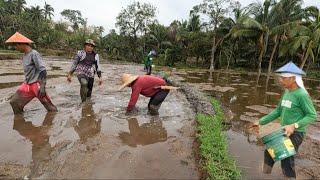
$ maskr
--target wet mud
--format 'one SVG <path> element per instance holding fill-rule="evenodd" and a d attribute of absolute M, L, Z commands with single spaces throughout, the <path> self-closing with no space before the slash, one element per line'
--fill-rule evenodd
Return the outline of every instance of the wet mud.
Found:
<path fill-rule="evenodd" d="M 140 96 L 137 105 L 139 113 L 129 116 L 125 115 L 125 110 L 132 91 L 128 88 L 120 92 L 116 91 L 120 85 L 120 78 L 122 73 L 144 74 L 143 66 L 102 64 L 103 72 L 103 84 L 100 88 L 95 82 L 92 98 L 85 103 L 81 103 L 79 92 L 80 87 L 77 78 L 73 77 L 71 84 L 66 82 L 66 76 L 72 61 L 63 59 L 45 58 L 48 70 L 47 91 L 53 102 L 58 107 L 59 113 L 47 113 L 45 109 L 37 99 L 32 100 L 25 108 L 24 115 L 14 116 L 9 103 L 10 98 L 16 90 L 19 84 L 23 81 L 22 66 L 20 60 L 0 61 L 4 64 L 0 68 L 0 106 L 1 110 L 0 129 L 0 178 L 31 178 L 50 179 L 54 178 L 117 179 L 139 178 L 150 179 L 200 179 L 193 153 L 194 131 L 194 121 L 195 113 L 183 92 L 177 91 L 169 94 L 159 110 L 159 116 L 150 116 L 147 112 L 148 98 Z"/>
<path fill-rule="evenodd" d="M 266 175 L 262 173 L 263 155 L 264 147 L 260 139 L 263 135 L 267 134 L 280 127 L 279 123 L 275 121 L 269 125 L 265 126 L 260 129 L 253 127 L 254 123 L 258 122 L 260 118 L 273 110 L 278 102 L 283 90 L 279 87 L 275 77 L 258 76 L 253 73 L 244 74 L 246 73 L 226 72 L 216 72 L 210 73 L 206 71 L 201 72 L 185 71 L 181 70 L 175 74 L 180 76 L 179 81 L 190 89 L 197 89 L 209 96 L 213 96 L 219 99 L 222 103 L 226 116 L 228 127 L 226 131 L 229 141 L 229 148 L 230 152 L 235 158 L 237 164 L 243 172 L 244 178 L 251 179 L 284 179 L 279 163 L 276 164 L 271 175 Z M 320 118 L 319 114 L 320 102 L 320 81 L 314 80 L 305 80 L 305 85 L 308 91 L 311 96 L 318 113 L 318 117 L 317 121 L 309 126 L 304 141 L 300 147 L 299 152 L 296 156 L 297 179 L 320 179 L 320 172 L 316 170 L 320 168 L 320 156 L 319 152 L 320 144 Z M 192 97 L 189 102 L 192 104 Z"/>

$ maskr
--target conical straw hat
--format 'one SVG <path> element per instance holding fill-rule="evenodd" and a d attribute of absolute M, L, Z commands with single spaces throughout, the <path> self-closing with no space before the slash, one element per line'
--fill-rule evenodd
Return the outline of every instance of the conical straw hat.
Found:
<path fill-rule="evenodd" d="M 29 44 L 34 42 L 33 41 L 19 33 L 20 32 L 17 32 L 13 35 L 7 40 L 6 41 L 5 43 L 25 43 Z"/>
<path fill-rule="evenodd" d="M 120 86 L 119 90 L 121 90 L 126 87 L 138 78 L 138 75 L 127 74 L 123 74 L 122 77 L 122 83 L 124 83 Z"/>
<path fill-rule="evenodd" d="M 290 62 L 276 70 L 275 73 L 290 73 L 300 75 L 306 75 L 306 74 L 303 70 L 298 67 L 291 61 Z"/>

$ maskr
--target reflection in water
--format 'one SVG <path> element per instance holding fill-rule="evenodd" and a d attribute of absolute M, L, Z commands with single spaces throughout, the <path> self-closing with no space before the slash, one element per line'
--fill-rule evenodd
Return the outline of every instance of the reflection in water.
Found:
<path fill-rule="evenodd" d="M 119 133 L 119 136 L 122 141 L 126 144 L 132 147 L 137 147 L 137 145 L 146 145 L 153 144 L 159 142 L 165 142 L 167 139 L 167 132 L 165 128 L 163 127 L 162 122 L 156 115 L 155 117 L 151 117 L 154 119 L 151 119 L 149 123 L 143 123 L 143 124 L 139 126 L 138 120 L 136 118 L 132 118 L 128 120 L 128 122 L 130 133 L 126 132 L 123 132 Z"/>
<path fill-rule="evenodd" d="M 78 134 L 82 142 L 86 142 L 88 138 L 92 137 L 97 134 L 101 131 L 101 119 L 100 117 L 97 121 L 97 117 L 93 109 L 93 105 L 91 102 L 87 102 L 83 104 L 82 109 L 81 118 L 77 125 L 74 128 L 75 130 Z"/>
<path fill-rule="evenodd" d="M 261 76 L 261 72 L 258 72 L 257 75 L 255 83 L 255 89 L 257 89 L 259 85 L 260 77 Z"/>
<path fill-rule="evenodd" d="M 213 74 L 211 70 L 210 69 L 209 74 L 208 81 L 213 81 L 212 74 Z"/>
<path fill-rule="evenodd" d="M 257 121 L 275 107 L 279 101 L 283 90 L 279 85 L 278 79 L 272 75 L 267 76 L 263 74 L 237 73 L 217 71 L 218 72 L 209 73 L 189 72 L 188 74 L 182 75 L 188 83 L 195 83 L 208 94 L 213 96 L 219 99 L 230 114 L 230 120 L 233 125 L 233 130 L 239 131 L 248 137 L 248 141 L 252 144 L 255 140 L 252 136 L 252 129 L 249 129 L 255 121 Z M 319 85 L 319 81 L 313 80 L 306 80 L 305 78 L 304 82 L 307 88 L 309 87 L 308 91 L 313 99 L 317 99 L 320 91 Z M 223 91 L 222 87 L 233 89 L 232 91 Z M 248 113 L 252 115 L 249 116 L 245 115 Z M 212 78 L 212 82 L 208 80 Z"/>
<path fill-rule="evenodd" d="M 32 145 L 32 159 L 33 161 L 31 167 L 31 172 L 30 176 L 33 177 L 38 177 L 44 172 L 41 172 L 45 169 L 46 165 L 50 159 L 50 154 L 52 150 L 52 148 L 49 142 L 49 136 L 48 132 L 50 129 L 52 125 L 53 120 L 56 114 L 57 113 L 48 112 L 50 113 L 47 113 L 43 122 L 41 126 L 37 127 L 30 122 L 31 121 L 26 121 L 23 115 L 15 115 L 14 118 L 14 122 L 13 129 L 19 132 L 19 134 L 31 141 Z"/>

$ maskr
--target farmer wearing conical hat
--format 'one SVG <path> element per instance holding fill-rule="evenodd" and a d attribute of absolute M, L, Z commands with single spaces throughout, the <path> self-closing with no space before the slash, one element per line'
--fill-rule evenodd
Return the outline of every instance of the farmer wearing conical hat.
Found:
<path fill-rule="evenodd" d="M 15 93 L 10 101 L 12 107 L 15 114 L 19 114 L 23 112 L 23 107 L 35 97 L 37 97 L 44 106 L 48 111 L 57 111 L 56 105 L 55 107 L 45 90 L 46 84 L 46 77 L 47 73 L 45 65 L 43 60 L 41 56 L 37 51 L 32 49 L 30 44 L 34 42 L 17 32 L 9 38 L 5 43 L 10 44 L 14 44 L 17 50 L 24 53 L 22 60 L 24 71 L 25 76 L 25 80 Z"/>
<path fill-rule="evenodd" d="M 119 89 L 120 90 L 126 87 L 131 87 L 132 91 L 131 97 L 127 107 L 127 113 L 129 113 L 133 112 L 137 110 L 135 106 L 138 100 L 140 94 L 150 98 L 150 100 L 148 104 L 148 109 L 150 114 L 152 115 L 156 115 L 158 114 L 158 110 L 168 94 L 171 88 L 172 89 L 177 89 L 174 87 L 170 86 L 166 86 L 166 81 L 163 79 L 158 77 L 147 75 L 141 75 L 123 74 L 122 77 L 122 83 L 123 83 Z"/>
<path fill-rule="evenodd" d="M 77 74 L 77 76 L 81 86 L 80 89 L 80 94 L 82 102 L 86 101 L 86 99 L 91 97 L 95 74 L 97 73 L 97 74 L 99 78 L 99 85 L 102 85 L 101 70 L 99 55 L 94 51 L 95 46 L 96 46 L 93 40 L 91 39 L 87 39 L 84 44 L 84 50 L 79 50 L 75 56 L 75 57 L 67 78 L 68 82 L 71 82 L 72 75 L 75 71 Z"/>
<path fill-rule="evenodd" d="M 264 125 L 274 120 L 279 118 L 281 124 L 285 130 L 286 135 L 290 138 L 293 144 L 296 151 L 296 153 L 303 140 L 307 126 L 316 120 L 316 111 L 309 95 L 305 88 L 302 80 L 302 76 L 306 73 L 298 67 L 294 63 L 290 62 L 275 71 L 279 76 L 279 81 L 281 86 L 285 88 L 285 92 L 284 92 L 278 105 L 271 113 L 261 118 L 259 122 L 260 125 Z M 281 160 L 281 167 L 284 175 L 288 178 L 296 178 L 294 159 L 294 156 L 292 156 Z M 274 164 L 274 161 L 270 155 L 266 149 L 264 153 L 264 158 L 263 173 L 271 173 L 272 168 Z"/>

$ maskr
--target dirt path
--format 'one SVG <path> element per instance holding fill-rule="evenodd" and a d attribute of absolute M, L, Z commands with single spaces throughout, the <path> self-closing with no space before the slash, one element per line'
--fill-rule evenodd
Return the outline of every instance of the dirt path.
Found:
<path fill-rule="evenodd" d="M 95 84 L 92 100 L 84 104 L 80 104 L 79 89 L 79 84 L 75 76 L 71 84 L 66 83 L 65 75 L 70 67 L 70 62 L 50 59 L 47 63 L 49 79 L 47 83 L 47 91 L 60 111 L 55 114 L 47 113 L 38 101 L 34 100 L 25 107 L 26 111 L 22 117 L 14 117 L 8 99 L 15 91 L 19 82 L 23 81 L 22 68 L 19 61 L 1 61 L 0 74 L 0 106 L 1 110 L 0 129 L 0 178 L 17 178 L 26 177 L 49 178 L 99 178 L 126 179 L 130 178 L 191 179 L 198 179 L 199 175 L 196 167 L 192 149 L 194 138 L 194 113 L 184 95 L 180 92 L 170 93 L 161 107 L 158 116 L 151 116 L 147 114 L 147 108 L 148 98 L 140 96 L 137 106 L 141 112 L 135 116 L 125 116 L 125 109 L 130 97 L 130 88 L 120 92 L 116 91 L 119 86 L 120 75 L 124 72 L 139 74 L 143 74 L 142 66 L 128 65 L 117 65 L 103 64 L 104 85 L 101 89 Z"/>

